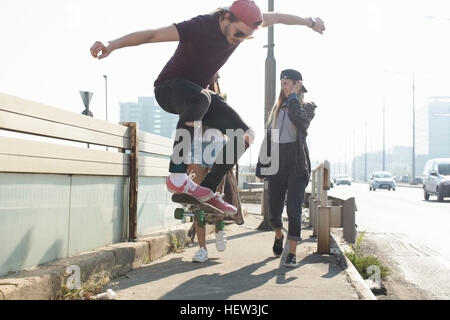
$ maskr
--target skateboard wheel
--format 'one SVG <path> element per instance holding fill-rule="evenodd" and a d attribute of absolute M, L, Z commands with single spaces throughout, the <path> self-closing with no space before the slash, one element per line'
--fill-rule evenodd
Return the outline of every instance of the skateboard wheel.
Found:
<path fill-rule="evenodd" d="M 216 221 L 216 230 L 221 231 L 225 230 L 224 229 L 224 227 L 225 225 L 223 220 L 219 220 L 221 221 Z"/>
<path fill-rule="evenodd" d="M 180 220 L 182 220 L 184 215 L 184 210 L 181 208 L 177 208 L 176 210 L 175 208 L 174 215 L 175 219 Z"/>
<path fill-rule="evenodd" d="M 195 215 L 195 218 L 199 227 L 204 228 L 206 224 L 206 218 L 205 214 L 203 210 L 199 210 L 201 211 L 197 211 Z"/>

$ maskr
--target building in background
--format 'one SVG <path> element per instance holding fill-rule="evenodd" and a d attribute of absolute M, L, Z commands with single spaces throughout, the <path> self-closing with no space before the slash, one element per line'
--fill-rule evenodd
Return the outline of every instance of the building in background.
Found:
<path fill-rule="evenodd" d="M 428 153 L 430 158 L 450 158 L 450 97 L 430 97 L 428 107 Z"/>
<path fill-rule="evenodd" d="M 169 138 L 174 138 L 177 124 L 179 119 L 178 115 L 171 114 L 166 112 L 159 107 L 154 97 L 139 97 L 137 102 L 130 102 L 120 103 L 120 122 L 135 122 L 139 123 L 139 129 L 143 131 L 155 134 Z"/>

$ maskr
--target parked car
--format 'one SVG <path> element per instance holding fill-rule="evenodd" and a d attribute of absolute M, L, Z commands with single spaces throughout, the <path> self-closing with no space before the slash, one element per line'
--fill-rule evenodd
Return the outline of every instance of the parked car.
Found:
<path fill-rule="evenodd" d="M 438 197 L 438 201 L 443 201 L 444 197 L 450 197 L 450 158 L 438 158 L 427 161 L 424 171 L 424 183 L 423 181 L 424 199 L 428 201 L 431 194 Z"/>
<path fill-rule="evenodd" d="M 345 184 L 346 185 L 351 185 L 351 178 L 347 175 L 340 175 L 335 178 L 336 184 L 337 186 Z"/>
<path fill-rule="evenodd" d="M 396 185 L 394 180 L 390 172 L 382 171 L 378 171 L 371 174 L 369 181 L 369 189 L 370 191 L 374 191 L 377 189 L 386 189 L 395 191 Z"/>

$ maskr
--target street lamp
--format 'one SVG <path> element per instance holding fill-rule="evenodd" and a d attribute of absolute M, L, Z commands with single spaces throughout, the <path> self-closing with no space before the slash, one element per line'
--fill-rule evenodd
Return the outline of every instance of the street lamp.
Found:
<path fill-rule="evenodd" d="M 364 181 L 367 182 L 367 120 L 365 123 L 365 168 Z"/>
<path fill-rule="evenodd" d="M 412 119 L 413 125 L 413 138 L 412 157 L 412 179 L 411 184 L 413 185 L 417 184 L 415 182 L 415 82 L 414 71 L 413 73 L 413 117 L 413 121 Z"/>
<path fill-rule="evenodd" d="M 383 151 L 382 166 L 383 170 L 381 171 L 386 171 L 385 166 L 386 162 L 385 160 L 385 156 L 386 152 L 385 151 L 385 105 L 383 101 Z"/>
<path fill-rule="evenodd" d="M 92 92 L 84 91 L 79 91 L 85 108 L 82 112 L 81 114 L 91 117 L 93 117 L 93 115 L 91 111 L 90 112 L 89 107 L 93 94 Z"/>
<path fill-rule="evenodd" d="M 105 80 L 105 107 L 106 105 L 105 110 L 106 108 L 105 116 L 107 122 L 108 120 L 108 101 L 107 96 L 108 98 L 107 93 L 107 75 L 103 75 L 103 76 Z M 108 147 L 106 147 L 106 151 L 108 151 Z"/>
<path fill-rule="evenodd" d="M 105 80 L 105 101 L 106 111 L 106 115 L 105 117 L 107 122 L 108 120 L 108 103 L 107 86 L 107 75 L 103 75 L 103 76 Z"/>
<path fill-rule="evenodd" d="M 412 105 L 412 168 L 411 173 L 412 177 L 410 181 L 411 184 L 413 185 L 417 184 L 415 182 L 415 74 L 413 71 L 412 76 L 412 100 L 413 98 Z M 402 74 L 402 72 L 392 72 L 398 74 Z M 383 122 L 384 120 L 384 108 L 383 110 Z M 384 137 L 383 139 L 383 145 L 384 143 Z M 384 131 L 384 127 L 383 126 L 383 131 Z M 384 160 L 383 158 L 383 162 L 384 164 Z M 383 133 L 384 136 L 384 132 Z"/>
<path fill-rule="evenodd" d="M 79 91 L 80 94 L 85 108 L 81 113 L 82 114 L 86 116 L 93 117 L 93 113 L 89 110 L 89 107 L 93 94 L 92 92 L 84 91 Z M 89 148 L 89 144 L 87 144 L 87 148 Z"/>
<path fill-rule="evenodd" d="M 267 122 L 267 118 L 273 106 L 275 99 L 276 91 L 275 93 L 276 79 L 276 61 L 274 55 L 274 27 L 270 26 L 268 29 L 268 43 L 265 47 L 268 49 L 267 53 L 267 57 L 265 63 L 265 103 L 264 124 L 264 128 Z M 259 225 L 258 230 L 267 231 L 273 230 L 271 226 L 269 214 L 268 203 L 269 196 L 268 195 L 268 182 L 264 181 L 263 197 L 261 206 L 262 210 L 263 218 L 263 222 Z M 274 9 L 274 0 L 268 0 L 268 11 L 273 13 Z"/>

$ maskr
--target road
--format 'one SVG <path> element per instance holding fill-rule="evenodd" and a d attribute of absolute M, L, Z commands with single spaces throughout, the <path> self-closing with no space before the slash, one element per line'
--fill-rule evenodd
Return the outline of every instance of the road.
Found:
<path fill-rule="evenodd" d="M 450 299 L 450 199 L 446 198 L 444 202 L 437 202 L 436 197 L 431 197 L 429 201 L 424 201 L 422 188 L 397 187 L 396 191 L 379 190 L 375 191 L 369 191 L 368 184 L 353 183 L 352 186 L 338 186 L 331 189 L 329 195 L 345 199 L 354 196 L 357 204 L 356 221 L 359 233 L 365 229 L 367 239 L 374 243 L 374 249 L 392 264 L 391 266 L 400 271 L 405 281 L 426 294 L 427 298 L 434 299 Z"/>

